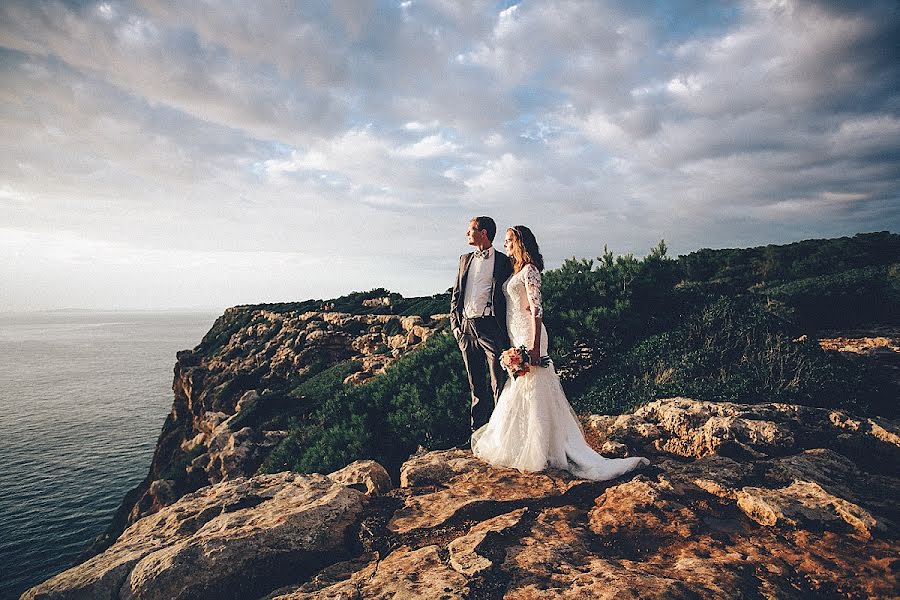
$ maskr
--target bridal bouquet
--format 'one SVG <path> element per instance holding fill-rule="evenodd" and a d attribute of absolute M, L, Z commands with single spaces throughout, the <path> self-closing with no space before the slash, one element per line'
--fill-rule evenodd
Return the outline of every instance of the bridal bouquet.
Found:
<path fill-rule="evenodd" d="M 503 352 L 500 357 L 500 361 L 501 365 L 510 372 L 514 379 L 526 374 L 530 371 L 531 359 L 525 346 L 511 348 Z M 536 366 L 545 367 L 549 365 L 550 360 L 549 356 L 541 356 Z"/>

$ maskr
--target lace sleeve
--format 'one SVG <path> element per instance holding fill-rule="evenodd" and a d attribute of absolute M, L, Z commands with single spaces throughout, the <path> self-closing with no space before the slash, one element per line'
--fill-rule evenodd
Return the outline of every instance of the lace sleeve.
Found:
<path fill-rule="evenodd" d="M 541 275 L 538 269 L 532 264 L 528 264 L 524 266 L 525 278 L 524 277 L 526 291 L 531 312 L 534 317 L 542 318 L 543 314 L 542 304 L 541 283 Z"/>

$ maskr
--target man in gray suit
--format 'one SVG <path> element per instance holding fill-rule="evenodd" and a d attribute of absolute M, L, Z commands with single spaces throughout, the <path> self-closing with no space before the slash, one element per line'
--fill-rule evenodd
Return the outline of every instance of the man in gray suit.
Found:
<path fill-rule="evenodd" d="M 491 246 L 496 233 L 496 223 L 489 217 L 482 216 L 471 219 L 466 236 L 469 244 L 477 249 L 461 256 L 456 280 L 452 291 L 450 307 L 450 322 L 452 331 L 461 349 L 471 391 L 471 431 L 473 432 L 488 422 L 507 377 L 506 371 L 500 366 L 499 355 L 510 346 L 506 324 L 506 303 L 502 285 L 512 273 L 512 266 L 508 257 Z M 485 380 L 485 367 L 490 375 L 491 390 L 488 390 Z"/>

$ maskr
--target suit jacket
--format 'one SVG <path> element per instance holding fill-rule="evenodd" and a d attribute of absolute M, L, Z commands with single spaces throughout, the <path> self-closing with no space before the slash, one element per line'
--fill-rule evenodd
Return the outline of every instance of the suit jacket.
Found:
<path fill-rule="evenodd" d="M 494 283 L 491 301 L 493 308 L 494 316 L 501 331 L 508 337 L 506 322 L 506 299 L 501 285 L 512 275 L 512 267 L 510 259 L 503 253 L 495 250 L 495 257 L 493 273 Z M 465 289 L 469 268 L 473 259 L 474 251 L 461 256 L 457 276 L 451 293 L 450 314 L 450 321 L 451 329 L 459 329 L 463 316 Z"/>

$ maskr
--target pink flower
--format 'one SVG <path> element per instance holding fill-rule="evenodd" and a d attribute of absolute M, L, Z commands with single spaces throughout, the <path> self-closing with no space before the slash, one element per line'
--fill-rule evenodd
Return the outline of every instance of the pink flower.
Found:
<path fill-rule="evenodd" d="M 530 371 L 530 358 L 525 347 L 521 346 L 516 348 L 510 348 L 502 353 L 500 359 L 501 365 L 510 372 L 514 379 L 526 374 Z"/>

